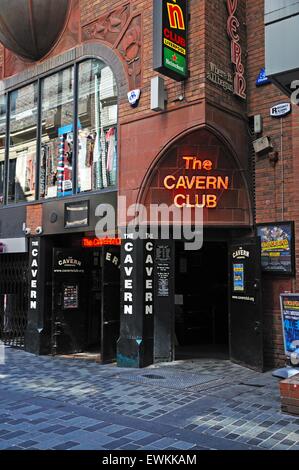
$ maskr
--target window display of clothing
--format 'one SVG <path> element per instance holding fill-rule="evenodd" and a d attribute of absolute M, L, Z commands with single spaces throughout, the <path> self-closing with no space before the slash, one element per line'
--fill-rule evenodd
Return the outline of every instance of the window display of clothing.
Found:
<path fill-rule="evenodd" d="M 41 160 L 40 183 L 40 190 L 41 196 L 46 198 L 61 197 L 72 194 L 72 171 L 73 149 L 73 132 L 63 134 L 59 137 L 47 143 L 42 145 Z"/>
<path fill-rule="evenodd" d="M 115 132 L 115 128 L 110 128 L 106 134 L 106 142 L 108 143 L 107 160 L 107 171 L 112 173 L 114 164 L 114 159 L 116 156 L 116 143 Z"/>
<path fill-rule="evenodd" d="M 107 130 L 102 129 L 100 135 L 87 129 L 84 130 L 80 129 L 78 136 L 78 191 L 81 192 L 92 190 L 99 190 L 116 184 L 117 160 L 117 145 L 116 128 L 112 127 Z"/>

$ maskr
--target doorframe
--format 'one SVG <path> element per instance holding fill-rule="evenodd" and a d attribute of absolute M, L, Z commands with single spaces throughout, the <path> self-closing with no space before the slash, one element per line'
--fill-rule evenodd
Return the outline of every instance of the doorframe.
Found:
<path fill-rule="evenodd" d="M 229 294 L 230 290 L 229 279 L 229 253 L 230 237 L 232 229 L 228 229 L 225 237 L 223 233 L 219 233 L 221 229 L 216 228 L 211 235 L 204 236 L 204 243 L 222 243 L 226 248 L 226 254 L 228 262 L 227 263 L 227 277 L 226 275 L 227 283 L 227 303 L 228 317 L 227 322 L 228 344 L 227 343 L 229 359 L 231 358 L 230 352 L 231 348 L 230 339 L 231 341 L 230 330 L 230 305 L 229 301 L 230 299 Z M 175 313 L 174 311 L 173 328 L 173 360 L 176 361 L 176 351 L 177 347 L 175 343 L 175 323 L 176 325 L 175 317 Z M 177 252 L 177 243 L 185 243 L 184 240 L 175 240 L 175 256 Z M 176 286 L 176 269 L 174 272 L 174 293 Z M 206 232 L 210 232 L 207 229 Z"/>

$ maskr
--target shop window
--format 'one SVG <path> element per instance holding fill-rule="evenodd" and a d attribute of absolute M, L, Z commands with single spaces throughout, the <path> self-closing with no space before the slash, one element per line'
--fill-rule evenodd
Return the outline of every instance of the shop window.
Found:
<path fill-rule="evenodd" d="M 9 204 L 34 201 L 37 197 L 43 199 L 70 196 L 76 193 L 82 193 L 116 187 L 118 166 L 117 143 L 118 99 L 116 82 L 112 70 L 103 61 L 96 59 L 89 59 L 44 78 L 17 90 L 10 92 L 8 96 L 9 108 L 6 112 L 7 95 L 0 97 L 0 204 L 7 200 Z M 9 114 L 9 154 L 6 155 L 6 131 L 7 111 Z M 9 181 L 4 180 L 7 172 Z M 39 182 L 35 181 L 38 174 Z"/>
<path fill-rule="evenodd" d="M 73 194 L 73 158 L 74 130 L 73 128 L 74 116 L 73 110 L 74 106 L 74 68 L 71 67 L 46 78 L 42 82 L 42 128 L 40 166 L 40 198 L 49 198 L 69 196 Z"/>
<path fill-rule="evenodd" d="M 77 162 L 78 172 L 78 179 L 77 184 L 78 192 L 84 192 L 92 190 L 98 190 L 116 185 L 117 181 L 117 88 L 112 70 L 100 60 L 89 60 L 79 64 L 78 103 L 78 158 Z"/>
<path fill-rule="evenodd" d="M 5 158 L 5 154 L 6 132 L 6 97 L 1 95 L 0 100 L 0 205 L 3 204 L 4 196 L 4 182 Z"/>
<path fill-rule="evenodd" d="M 36 166 L 36 153 L 37 121 L 38 112 L 37 101 L 37 84 L 35 83 L 10 93 L 10 120 L 9 153 L 9 170 L 8 202 L 13 203 L 29 201 L 33 201 L 35 198 L 36 180 L 35 182 Z"/>

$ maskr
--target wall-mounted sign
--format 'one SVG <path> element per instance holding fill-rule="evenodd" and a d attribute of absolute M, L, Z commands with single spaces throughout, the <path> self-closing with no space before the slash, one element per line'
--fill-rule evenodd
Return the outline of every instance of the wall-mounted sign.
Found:
<path fill-rule="evenodd" d="M 256 86 L 259 87 L 267 85 L 272 83 L 270 79 L 267 77 L 265 68 L 262 68 L 260 71 L 259 75 L 256 81 Z"/>
<path fill-rule="evenodd" d="M 282 274 L 292 276 L 295 274 L 295 253 L 294 230 L 294 222 L 281 222 L 279 223 L 259 224 L 257 227 L 257 234 L 261 239 L 261 258 L 262 270 L 265 272 L 282 275 Z"/>
<path fill-rule="evenodd" d="M 209 69 L 207 75 L 207 79 L 213 83 L 221 87 L 224 91 L 228 91 L 229 92 L 234 93 L 234 82 L 232 74 L 224 71 L 215 65 L 214 63 L 210 62 L 209 67 Z"/>
<path fill-rule="evenodd" d="M 30 273 L 29 272 L 30 291 L 29 310 L 35 312 L 38 310 L 39 300 L 38 294 L 39 290 L 38 291 L 39 283 L 39 272 L 40 250 L 40 240 L 37 238 L 32 238 L 30 241 Z"/>
<path fill-rule="evenodd" d="M 128 100 L 130 104 L 132 107 L 136 107 L 138 105 L 140 98 L 141 94 L 141 90 L 140 89 L 136 89 L 131 91 L 128 93 Z"/>
<path fill-rule="evenodd" d="M 282 321 L 284 340 L 285 354 L 289 357 L 294 353 L 299 353 L 299 294 L 281 294 L 281 305 Z"/>
<path fill-rule="evenodd" d="M 166 245 L 157 245 L 156 248 L 156 283 L 157 287 L 158 297 L 162 298 L 169 297 L 170 293 L 171 271 L 171 247 Z"/>
<path fill-rule="evenodd" d="M 89 225 L 89 201 L 84 201 L 80 202 L 65 203 L 65 228 L 74 228 L 85 227 Z"/>
<path fill-rule="evenodd" d="M 219 194 L 219 196 L 230 189 L 230 177 L 211 174 L 214 169 L 214 165 L 212 161 L 208 160 L 199 160 L 198 158 L 190 156 L 183 157 L 184 167 L 184 174 L 168 175 L 164 178 L 164 188 L 169 191 L 175 191 L 174 202 L 175 206 L 179 208 L 187 207 L 194 208 L 196 207 L 214 209 L 218 207 L 218 197 L 215 193 L 216 190 Z M 198 174 L 194 175 L 195 170 Z"/>
<path fill-rule="evenodd" d="M 274 106 L 270 109 L 270 115 L 271 117 L 280 118 L 285 116 L 291 113 L 292 110 L 291 103 L 281 103 Z"/>
<path fill-rule="evenodd" d="M 85 273 L 85 260 L 83 254 L 78 255 L 74 256 L 70 256 L 62 251 L 58 253 L 54 264 L 53 269 L 54 273 Z"/>
<path fill-rule="evenodd" d="M 229 37 L 231 41 L 231 61 L 233 65 L 234 69 L 234 94 L 239 97 L 245 100 L 247 98 L 246 94 L 246 90 L 247 86 L 245 76 L 245 69 L 243 63 L 242 48 L 240 44 L 240 35 L 238 34 L 240 26 L 240 23 L 236 16 L 236 12 L 238 7 L 238 0 L 226 0 L 227 8 L 229 16 L 227 22 L 227 32 Z"/>
<path fill-rule="evenodd" d="M 154 36 L 153 40 L 154 44 L 154 70 L 159 72 L 175 80 L 180 81 L 185 80 L 188 76 L 188 0 L 154 0 Z"/>
<path fill-rule="evenodd" d="M 63 286 L 63 309 L 66 310 L 71 310 L 78 309 L 79 307 L 79 285 L 77 284 L 69 284 Z"/>

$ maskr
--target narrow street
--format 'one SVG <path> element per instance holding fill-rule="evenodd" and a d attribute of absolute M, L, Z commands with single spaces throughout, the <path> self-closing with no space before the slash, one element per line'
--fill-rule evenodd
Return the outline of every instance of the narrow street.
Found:
<path fill-rule="evenodd" d="M 119 369 L 112 365 L 103 366 L 94 362 L 50 357 L 37 357 L 19 350 L 6 348 L 6 364 L 0 366 L 0 449 L 105 450 L 202 450 L 206 449 L 231 450 L 261 449 L 266 450 L 299 450 L 299 419 L 281 414 L 277 380 L 272 377 L 271 373 L 259 374 L 225 361 L 202 360 L 184 361 L 156 366 L 144 370 Z"/>

